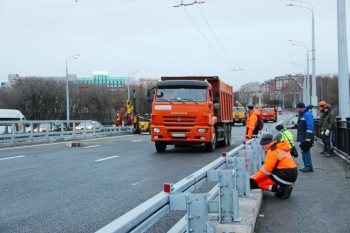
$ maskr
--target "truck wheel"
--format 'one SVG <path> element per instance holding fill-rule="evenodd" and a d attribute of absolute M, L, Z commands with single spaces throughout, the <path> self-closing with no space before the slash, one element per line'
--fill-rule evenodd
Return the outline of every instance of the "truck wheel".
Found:
<path fill-rule="evenodd" d="M 221 141 L 219 141 L 218 145 L 221 147 L 226 147 L 228 144 L 228 130 L 226 125 L 223 125 L 223 135 L 224 139 Z"/>
<path fill-rule="evenodd" d="M 213 137 L 212 141 L 205 143 L 205 148 L 207 152 L 213 152 L 215 150 L 216 146 L 216 132 L 215 129 L 213 133 Z"/>
<path fill-rule="evenodd" d="M 246 125 L 246 121 L 245 120 L 242 122 L 244 127 Z"/>
<path fill-rule="evenodd" d="M 228 145 L 227 146 L 231 145 L 231 130 L 232 130 L 231 126 L 228 126 L 227 131 Z"/>
<path fill-rule="evenodd" d="M 161 142 L 155 142 L 155 146 L 157 151 L 160 152 L 165 152 L 166 148 L 167 145 L 165 143 Z"/>

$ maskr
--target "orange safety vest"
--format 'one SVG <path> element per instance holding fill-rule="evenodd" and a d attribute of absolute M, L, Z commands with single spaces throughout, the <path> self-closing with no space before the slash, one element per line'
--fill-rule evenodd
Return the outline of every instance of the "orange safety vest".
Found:
<path fill-rule="evenodd" d="M 246 132 L 245 137 L 250 136 L 248 137 L 252 137 L 253 134 L 256 127 L 258 123 L 258 116 L 262 115 L 261 114 L 260 111 L 256 110 L 252 110 L 247 117 L 246 124 Z M 257 132 L 256 133 L 257 135 Z"/>
<path fill-rule="evenodd" d="M 286 141 L 277 142 L 276 140 L 276 144 L 273 144 L 267 152 L 265 162 L 263 166 L 259 170 L 252 178 L 257 182 L 264 180 L 268 175 L 271 179 L 276 180 L 279 184 L 291 185 L 295 182 L 297 174 L 296 170 L 297 166 L 289 151 L 290 151 L 289 143 Z M 282 177 L 278 174 L 283 174 L 283 177 Z"/>

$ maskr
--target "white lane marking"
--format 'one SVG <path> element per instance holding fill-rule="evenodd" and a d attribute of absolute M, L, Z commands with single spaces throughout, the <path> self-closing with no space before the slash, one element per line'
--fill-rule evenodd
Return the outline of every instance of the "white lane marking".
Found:
<path fill-rule="evenodd" d="M 91 145 L 93 146 L 88 146 L 82 148 L 89 148 L 98 147 L 102 145 Z"/>
<path fill-rule="evenodd" d="M 9 150 L 20 149 L 25 148 L 36 147 L 45 146 L 49 146 L 66 143 L 67 142 L 61 142 L 59 143 L 42 144 L 38 145 L 20 146 L 16 147 L 4 148 L 0 149 L 0 151 L 5 150 Z"/>
<path fill-rule="evenodd" d="M 95 162 L 98 162 L 111 159 L 119 157 L 120 156 L 110 156 L 112 157 L 102 158 L 104 159 L 95 160 Z"/>
<path fill-rule="evenodd" d="M 132 142 L 144 141 L 142 140 L 144 139 L 135 139 L 137 140 L 132 140 Z"/>
<path fill-rule="evenodd" d="M 35 147 L 47 146 L 51 146 L 59 144 L 66 144 L 67 142 L 67 141 L 65 142 L 58 142 L 45 144 L 35 145 L 22 146 L 6 148 L 1 148 L 0 151 L 6 150 L 10 150 L 26 148 Z M 100 138 L 93 139 L 81 140 L 79 141 L 91 141 L 105 139 L 112 139 L 120 137 L 129 137 L 134 135 L 119 135 L 121 136 L 116 136 Z"/>
<path fill-rule="evenodd" d="M 22 156 L 16 156 L 12 157 L 2 158 L 0 160 L 5 160 L 18 158 L 25 157 L 25 155 L 20 155 Z"/>
<path fill-rule="evenodd" d="M 104 139 L 112 139 L 120 137 L 131 137 L 135 135 L 120 135 L 118 136 L 107 137 L 99 138 L 90 139 L 80 140 L 83 141 L 92 141 Z"/>

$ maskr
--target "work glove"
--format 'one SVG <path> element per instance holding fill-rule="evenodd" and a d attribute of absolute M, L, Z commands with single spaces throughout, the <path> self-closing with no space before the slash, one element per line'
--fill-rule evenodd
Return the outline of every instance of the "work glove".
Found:
<path fill-rule="evenodd" d="M 311 142 L 311 139 L 309 138 L 304 141 L 308 142 Z"/>
<path fill-rule="evenodd" d="M 323 131 L 321 131 L 321 135 L 324 135 L 325 132 Z"/>
<path fill-rule="evenodd" d="M 324 133 L 326 135 L 324 136 L 329 136 L 330 132 L 331 131 L 327 129 Z"/>

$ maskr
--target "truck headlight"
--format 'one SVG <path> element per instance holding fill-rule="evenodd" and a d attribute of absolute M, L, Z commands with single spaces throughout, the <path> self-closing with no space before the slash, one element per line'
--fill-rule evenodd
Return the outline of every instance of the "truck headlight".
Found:
<path fill-rule="evenodd" d="M 153 128 L 153 132 L 158 133 L 160 132 L 160 128 Z"/>
<path fill-rule="evenodd" d="M 199 128 L 198 131 L 198 133 L 205 133 L 206 131 L 206 129 L 204 128 Z"/>

